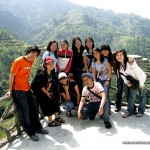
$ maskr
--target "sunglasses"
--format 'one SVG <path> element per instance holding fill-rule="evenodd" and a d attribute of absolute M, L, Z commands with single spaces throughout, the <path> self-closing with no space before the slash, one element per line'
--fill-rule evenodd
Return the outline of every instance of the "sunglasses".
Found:
<path fill-rule="evenodd" d="M 60 80 L 67 79 L 66 77 L 62 77 L 61 79 L 60 77 Z"/>

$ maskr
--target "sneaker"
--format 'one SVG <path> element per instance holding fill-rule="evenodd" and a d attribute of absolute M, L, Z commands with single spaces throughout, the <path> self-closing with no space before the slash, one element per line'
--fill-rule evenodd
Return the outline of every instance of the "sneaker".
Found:
<path fill-rule="evenodd" d="M 136 114 L 136 117 L 142 117 L 143 114 L 139 112 Z"/>
<path fill-rule="evenodd" d="M 109 122 L 104 122 L 106 128 L 108 129 L 112 127 L 111 123 L 108 121 Z"/>
<path fill-rule="evenodd" d="M 46 130 L 42 128 L 43 129 L 38 130 L 37 133 L 44 134 L 46 134 L 50 133 Z"/>
<path fill-rule="evenodd" d="M 121 116 L 124 118 L 126 118 L 131 115 L 132 114 L 130 114 L 127 112 L 126 112 Z"/>
<path fill-rule="evenodd" d="M 37 135 L 36 134 L 34 135 L 29 136 L 32 141 L 38 141 L 39 139 Z"/>

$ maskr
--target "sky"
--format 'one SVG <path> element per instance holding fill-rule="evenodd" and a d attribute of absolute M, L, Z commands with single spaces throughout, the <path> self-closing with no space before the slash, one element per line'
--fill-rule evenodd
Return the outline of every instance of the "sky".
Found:
<path fill-rule="evenodd" d="M 126 13 L 139 15 L 139 16 L 150 19 L 150 0 L 70 0 L 73 2 L 80 5 L 85 6 L 93 6 L 99 8 L 103 8 L 105 10 L 110 10 L 110 9 L 117 13 Z"/>

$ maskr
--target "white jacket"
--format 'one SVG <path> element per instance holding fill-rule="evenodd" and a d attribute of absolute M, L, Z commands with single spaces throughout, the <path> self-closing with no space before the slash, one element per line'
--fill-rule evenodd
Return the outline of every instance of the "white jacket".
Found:
<path fill-rule="evenodd" d="M 125 75 L 130 75 L 139 81 L 140 86 L 143 86 L 146 80 L 147 75 L 145 73 L 137 64 L 135 60 L 134 61 L 131 65 L 128 61 L 127 64 L 125 72 L 123 68 L 124 67 L 121 67 L 120 72 L 124 74 Z M 127 80 L 125 76 L 121 75 L 121 76 L 123 79 L 125 84 L 127 84 Z"/>

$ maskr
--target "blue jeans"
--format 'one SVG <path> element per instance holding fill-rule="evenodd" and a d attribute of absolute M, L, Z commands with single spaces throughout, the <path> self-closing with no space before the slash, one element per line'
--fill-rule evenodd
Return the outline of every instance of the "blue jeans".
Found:
<path fill-rule="evenodd" d="M 115 104 L 117 109 L 120 109 L 121 107 L 122 96 L 123 90 L 123 79 L 121 77 L 117 77 L 117 84 L 116 97 Z"/>
<path fill-rule="evenodd" d="M 13 89 L 12 93 L 13 101 L 16 107 L 16 110 L 22 126 L 25 132 L 30 136 L 35 134 L 36 132 L 37 131 L 41 129 L 42 128 L 41 124 L 39 120 L 38 113 L 39 115 L 38 107 L 34 96 L 31 91 L 32 90 L 27 91 L 27 92 L 19 90 L 15 90 L 15 92 Z"/>
<path fill-rule="evenodd" d="M 127 98 L 128 103 L 127 108 L 127 113 L 128 111 L 130 115 L 131 113 L 132 115 L 133 111 L 135 111 L 135 104 L 134 106 L 137 90 L 138 89 L 134 89 L 130 88 L 126 85 L 124 87 Z M 145 111 L 146 102 L 146 98 L 145 89 L 143 90 L 140 88 L 138 88 L 139 94 L 139 101 L 138 112 L 143 114 Z"/>
<path fill-rule="evenodd" d="M 104 80 L 98 79 L 98 83 L 99 81 L 102 85 L 104 89 L 106 96 L 106 100 L 108 104 L 109 112 L 110 114 L 111 108 L 111 103 L 109 97 L 109 84 L 107 87 L 105 84 L 106 80 Z"/>
<path fill-rule="evenodd" d="M 64 104 L 66 110 L 69 111 L 73 110 L 75 106 L 73 101 L 65 101 Z"/>
<path fill-rule="evenodd" d="M 87 118 L 91 119 L 95 118 L 96 114 L 98 113 L 101 102 L 100 101 L 98 102 L 90 102 L 85 104 L 82 110 L 81 115 L 82 113 L 82 118 L 85 119 L 89 119 Z M 103 113 L 102 117 L 104 121 L 104 122 L 108 122 L 109 120 L 108 107 L 108 103 L 106 102 L 103 108 L 104 113 Z"/>

